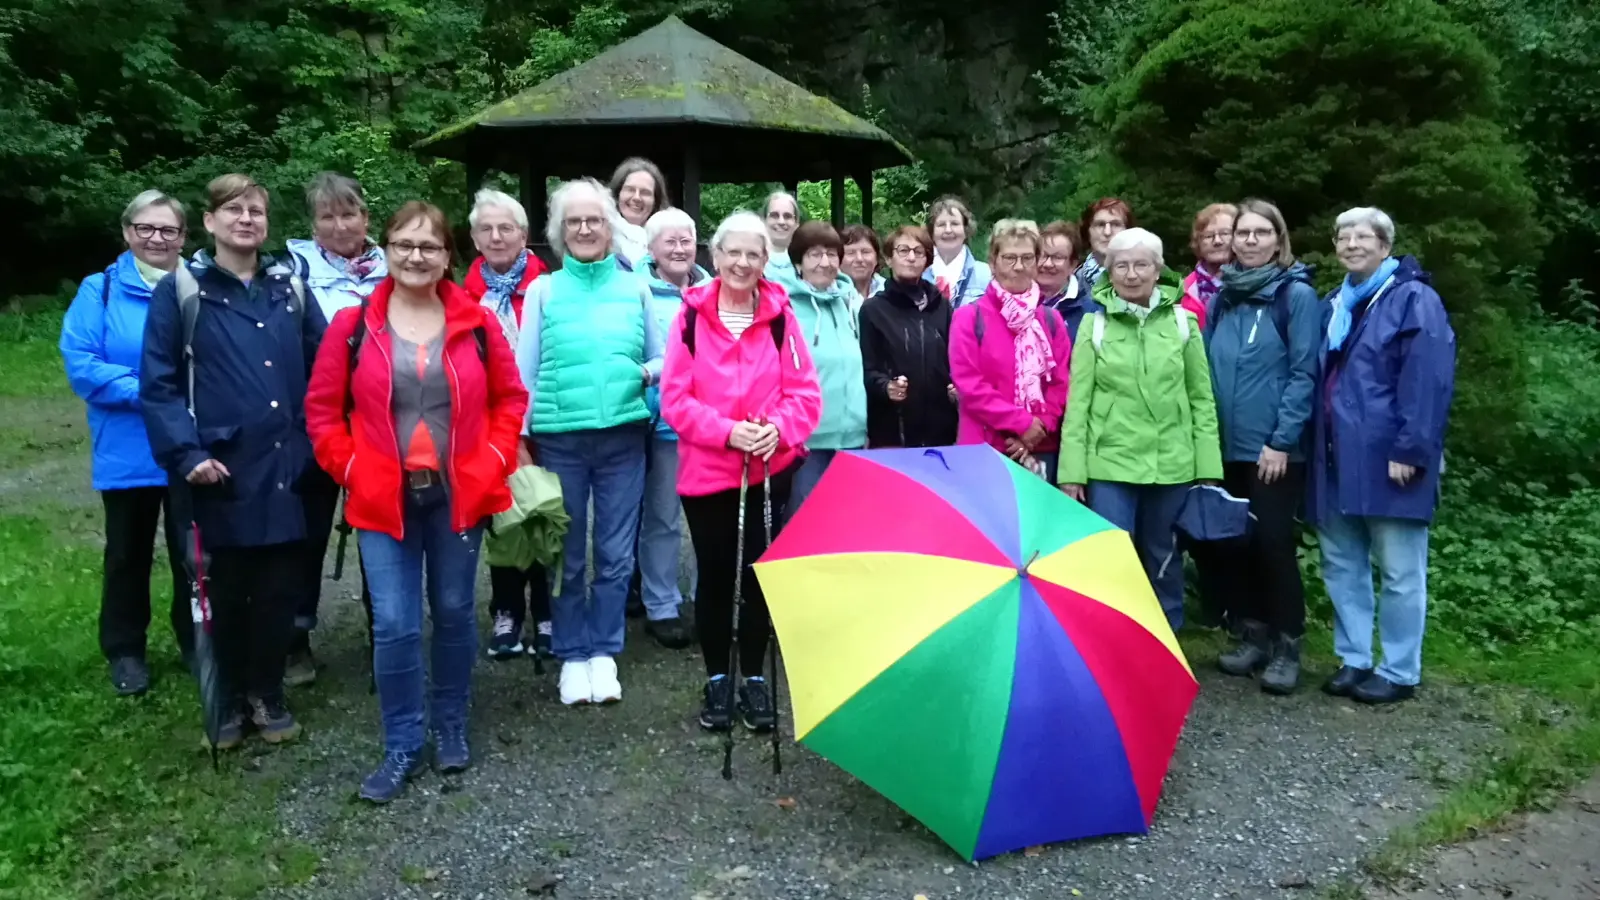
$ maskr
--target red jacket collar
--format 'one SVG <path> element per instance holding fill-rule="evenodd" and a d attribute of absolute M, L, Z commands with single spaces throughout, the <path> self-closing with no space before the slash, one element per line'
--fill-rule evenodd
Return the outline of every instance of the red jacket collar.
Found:
<path fill-rule="evenodd" d="M 437 283 L 436 292 L 444 307 L 446 322 L 446 337 L 451 338 L 484 325 L 484 313 L 482 308 L 466 289 L 450 280 L 446 279 Z M 380 333 L 386 331 L 387 315 L 390 298 L 395 288 L 393 276 L 384 278 L 365 302 L 365 320 L 368 333 Z"/>

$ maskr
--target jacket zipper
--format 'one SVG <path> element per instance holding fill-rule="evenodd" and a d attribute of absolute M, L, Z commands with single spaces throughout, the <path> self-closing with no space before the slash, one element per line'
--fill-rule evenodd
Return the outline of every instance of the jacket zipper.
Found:
<path fill-rule="evenodd" d="M 398 457 L 399 451 L 398 432 L 391 415 L 393 396 L 393 361 L 385 340 L 377 341 L 379 353 L 384 357 L 388 372 L 385 382 L 386 389 L 385 418 Z M 403 459 L 399 460 L 402 473 L 401 491 L 395 495 L 397 516 L 396 520 L 400 526 L 401 539 L 404 540 L 404 470 Z M 387 323 L 376 333 L 387 337 Z M 374 332 L 369 327 L 368 332 L 369 339 Z"/>
<path fill-rule="evenodd" d="M 450 449 L 446 462 L 451 488 L 448 493 L 454 519 L 457 524 L 456 531 L 463 536 L 467 529 L 461 521 L 464 517 L 456 502 L 460 495 L 459 490 L 454 486 L 459 485 L 456 463 L 460 443 L 452 432 L 450 436 Z M 449 340 L 447 336 L 441 348 L 441 355 L 450 376 L 449 385 L 452 402 L 452 419 L 458 419 L 461 408 L 458 387 L 459 376 L 449 351 Z"/>

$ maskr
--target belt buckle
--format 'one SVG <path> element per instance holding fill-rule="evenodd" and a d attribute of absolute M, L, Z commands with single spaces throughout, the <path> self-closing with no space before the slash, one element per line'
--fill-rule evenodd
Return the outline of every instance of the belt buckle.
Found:
<path fill-rule="evenodd" d="M 438 473 L 433 470 L 407 470 L 408 487 L 413 490 L 422 490 L 439 483 Z"/>

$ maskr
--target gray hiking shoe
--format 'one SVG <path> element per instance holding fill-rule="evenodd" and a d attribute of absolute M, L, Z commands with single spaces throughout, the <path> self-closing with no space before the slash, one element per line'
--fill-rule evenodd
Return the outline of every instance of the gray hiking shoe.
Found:
<path fill-rule="evenodd" d="M 1269 630 L 1262 622 L 1246 621 L 1242 628 L 1242 633 L 1237 644 L 1219 657 L 1218 668 L 1226 674 L 1237 677 L 1249 677 L 1260 671 L 1266 666 L 1271 655 L 1271 638 Z"/>
<path fill-rule="evenodd" d="M 251 698 L 249 702 L 251 714 L 250 718 L 258 733 L 266 742 L 275 744 L 290 741 L 299 736 L 301 728 L 287 709 L 281 698 L 268 699 L 260 698 Z"/>
<path fill-rule="evenodd" d="M 1300 676 L 1300 639 L 1278 635 L 1272 645 L 1271 657 L 1260 678 L 1261 689 L 1265 692 L 1279 696 L 1291 694 L 1297 689 Z"/>

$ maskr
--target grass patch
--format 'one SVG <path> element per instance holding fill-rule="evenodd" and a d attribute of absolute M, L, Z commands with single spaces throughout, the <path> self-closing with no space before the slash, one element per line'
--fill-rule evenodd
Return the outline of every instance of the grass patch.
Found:
<path fill-rule="evenodd" d="M 92 545 L 64 542 L 44 518 L 0 516 L 0 710 L 0 859 L 0 897 L 33 900 L 64 898 L 191 898 L 249 897 L 268 887 L 302 882 L 317 870 L 318 857 L 310 848 L 281 837 L 276 826 L 276 779 L 252 772 L 248 756 L 230 759 L 215 773 L 199 747 L 198 709 L 194 689 L 182 673 L 162 627 L 152 627 L 152 660 L 157 680 L 151 695 L 133 700 L 113 697 L 106 683 L 94 625 L 98 611 L 100 552 Z"/>
<path fill-rule="evenodd" d="M 1515 812 L 1549 809 L 1576 783 L 1590 776 L 1600 762 L 1600 670 L 1594 663 L 1594 638 L 1487 655 L 1448 633 L 1436 639 L 1429 655 L 1433 671 L 1458 680 L 1507 686 L 1515 690 L 1493 714 L 1505 737 L 1500 743 L 1486 748 L 1474 771 L 1450 789 L 1443 801 L 1410 826 L 1391 834 L 1377 853 L 1364 864 L 1368 873 L 1383 884 L 1395 884 L 1409 879 L 1430 848 L 1473 838 L 1498 828 Z"/>
<path fill-rule="evenodd" d="M 0 315 L 0 346 L 5 350 L 0 356 L 0 396 L 33 398 L 71 395 L 58 346 L 64 307 L 35 312 Z"/>

